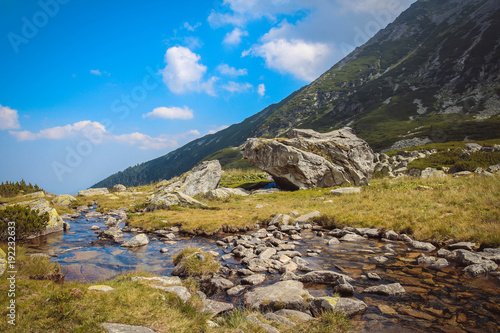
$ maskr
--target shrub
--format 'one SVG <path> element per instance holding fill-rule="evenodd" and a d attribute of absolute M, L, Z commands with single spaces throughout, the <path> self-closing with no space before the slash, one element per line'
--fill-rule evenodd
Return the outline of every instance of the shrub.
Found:
<path fill-rule="evenodd" d="M 12 197 L 22 193 L 27 194 L 37 192 L 43 190 L 37 185 L 32 185 L 31 183 L 27 184 L 24 180 L 21 180 L 21 182 L 11 182 L 7 181 L 0 184 L 0 195 L 6 197 Z"/>
<path fill-rule="evenodd" d="M 8 222 L 15 222 L 15 228 L 16 232 L 15 234 L 18 238 L 22 238 L 24 236 L 35 233 L 40 232 L 45 229 L 49 221 L 49 213 L 38 215 L 38 211 L 30 209 L 29 207 L 24 207 L 17 205 L 5 207 L 5 209 L 0 211 L 0 239 L 6 239 L 8 235 Z"/>
<path fill-rule="evenodd" d="M 218 272 L 220 268 L 220 263 L 216 261 L 212 255 L 208 253 L 202 252 L 195 248 L 185 248 L 179 253 L 172 257 L 174 265 L 179 265 L 182 267 L 178 272 L 180 276 L 186 276 L 191 277 L 204 278 Z"/>

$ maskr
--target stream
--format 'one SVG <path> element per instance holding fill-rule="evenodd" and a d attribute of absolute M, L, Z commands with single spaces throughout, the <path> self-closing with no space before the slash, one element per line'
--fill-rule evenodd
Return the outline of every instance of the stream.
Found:
<path fill-rule="evenodd" d="M 367 239 L 352 243 L 343 243 L 329 247 L 323 237 L 317 236 L 312 230 L 302 230 L 302 238 L 296 248 L 310 264 L 311 269 L 330 270 L 345 274 L 353 278 L 354 297 L 363 301 L 368 305 L 368 310 L 353 321 L 357 332 L 498 332 L 500 328 L 500 277 L 490 275 L 471 277 L 462 272 L 463 267 L 458 267 L 454 264 L 444 267 L 434 267 L 418 264 L 416 259 L 422 252 L 410 250 L 404 242 L 391 242 L 395 253 L 389 256 L 382 247 L 388 244 L 377 239 Z M 167 245 L 160 241 L 150 241 L 149 245 L 139 248 L 128 249 L 110 241 L 97 241 L 97 231 L 90 230 L 93 225 L 106 229 L 102 218 L 85 218 L 84 211 L 78 218 L 70 221 L 71 230 L 39 237 L 24 244 L 31 253 L 47 253 L 63 268 L 67 281 L 95 282 L 111 279 L 122 273 L 133 271 L 144 271 L 159 275 L 170 275 L 173 269 L 172 255 L 187 247 L 196 247 L 206 251 L 215 251 L 223 255 L 230 251 L 217 246 L 216 242 L 227 235 L 208 238 L 204 237 L 178 237 L 176 245 Z M 385 296 L 361 293 L 366 287 L 399 282 L 407 292 L 396 296 Z M 330 296 L 334 293 L 332 286 L 305 284 L 306 289 L 314 296 Z M 232 298 L 223 293 L 212 298 L 239 304 L 241 296 Z M 234 270 L 243 267 L 236 258 L 221 262 Z M 280 274 L 269 274 L 262 286 L 279 281 Z M 320 256 L 308 257 L 307 250 L 321 250 Z M 383 263 L 375 262 L 374 257 L 384 255 L 390 259 Z M 368 273 L 376 273 L 382 278 L 377 281 L 366 278 Z M 124 232 L 123 240 L 131 239 L 136 233 Z M 169 248 L 167 253 L 160 253 L 160 248 Z M 155 236 L 149 235 L 150 240 Z"/>

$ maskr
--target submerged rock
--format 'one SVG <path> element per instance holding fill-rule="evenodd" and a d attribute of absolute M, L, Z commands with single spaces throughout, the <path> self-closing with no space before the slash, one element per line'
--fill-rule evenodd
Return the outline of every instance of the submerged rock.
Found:
<path fill-rule="evenodd" d="M 320 297 L 314 299 L 311 303 L 311 310 L 315 316 L 319 316 L 323 312 L 327 311 L 331 312 L 335 312 L 339 311 L 343 313 L 348 317 L 352 317 L 358 314 L 365 312 L 368 306 L 362 301 L 357 299 L 352 298 L 334 297 Z"/>
<path fill-rule="evenodd" d="M 404 288 L 398 283 L 394 283 L 392 284 L 382 285 L 369 287 L 367 288 L 362 292 L 367 293 L 368 293 L 384 295 L 392 295 L 401 294 L 406 292 Z"/>
<path fill-rule="evenodd" d="M 331 187 L 347 183 L 358 186 L 368 184 L 373 174 L 373 163 L 374 155 L 372 150 L 367 143 L 356 136 L 351 128 L 345 128 L 327 133 L 319 133 L 312 130 L 294 129 L 289 132 L 286 138 L 273 139 L 269 140 L 253 138 L 247 139 L 243 149 L 245 158 L 252 164 L 272 175 L 279 188 L 293 190 L 320 187 Z"/>
<path fill-rule="evenodd" d="M 139 234 L 121 244 L 121 247 L 140 247 L 149 244 L 149 240 L 146 234 Z"/>

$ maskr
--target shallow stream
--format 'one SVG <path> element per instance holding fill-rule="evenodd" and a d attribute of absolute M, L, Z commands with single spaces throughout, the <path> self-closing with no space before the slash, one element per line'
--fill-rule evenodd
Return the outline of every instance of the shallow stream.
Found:
<path fill-rule="evenodd" d="M 387 243 L 369 239 L 353 243 L 343 243 L 329 247 L 324 238 L 317 236 L 311 231 L 302 231 L 302 239 L 296 249 L 303 254 L 303 258 L 311 263 L 310 268 L 343 272 L 354 279 L 355 297 L 364 301 L 368 306 L 368 310 L 354 321 L 357 332 L 498 332 L 500 328 L 500 277 L 494 276 L 470 277 L 461 272 L 462 268 L 452 264 L 446 267 L 434 267 L 418 264 L 416 258 L 422 253 L 409 250 L 404 242 L 391 242 L 395 251 L 391 256 L 382 249 Z M 28 252 L 41 252 L 56 256 L 51 259 L 64 267 L 67 281 L 93 282 L 111 279 L 123 272 L 140 270 L 160 275 L 169 275 L 173 269 L 172 255 L 189 246 L 225 254 L 222 249 L 215 242 L 226 235 L 211 238 L 195 237 L 181 237 L 176 245 L 167 245 L 159 241 L 151 241 L 149 245 L 138 249 L 127 249 L 108 241 L 97 241 L 97 233 L 91 230 L 91 226 L 96 225 L 105 228 L 103 221 L 97 218 L 86 219 L 83 214 L 71 222 L 71 231 L 40 237 L 27 243 Z M 394 296 L 384 296 L 362 293 L 363 289 L 370 286 L 399 282 L 406 290 L 405 294 Z M 331 296 L 334 292 L 332 286 L 305 284 L 306 289 L 314 296 Z M 238 260 L 232 259 L 222 262 L 232 268 L 242 268 Z M 279 274 L 269 274 L 264 285 L 279 281 Z M 241 297 L 231 298 L 222 295 L 214 297 L 238 304 Z M 318 257 L 307 257 L 307 249 L 322 250 Z M 367 279 L 367 273 L 377 273 L 382 279 L 378 281 Z M 383 255 L 390 259 L 384 263 L 377 263 L 374 258 Z M 124 233 L 124 240 L 133 237 L 136 233 Z M 160 248 L 169 247 L 168 253 L 160 253 Z"/>

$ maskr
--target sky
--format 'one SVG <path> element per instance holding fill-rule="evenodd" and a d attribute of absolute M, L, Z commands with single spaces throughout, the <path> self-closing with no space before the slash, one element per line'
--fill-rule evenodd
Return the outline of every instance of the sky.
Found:
<path fill-rule="evenodd" d="M 312 81 L 391 22 L 416 0 L 206 0 L 202 1 L 110 0 L 0 0 L 0 181 L 25 181 L 37 184 L 46 190 L 57 194 L 74 193 L 126 168 L 166 154 L 190 141 L 240 122 Z"/>

